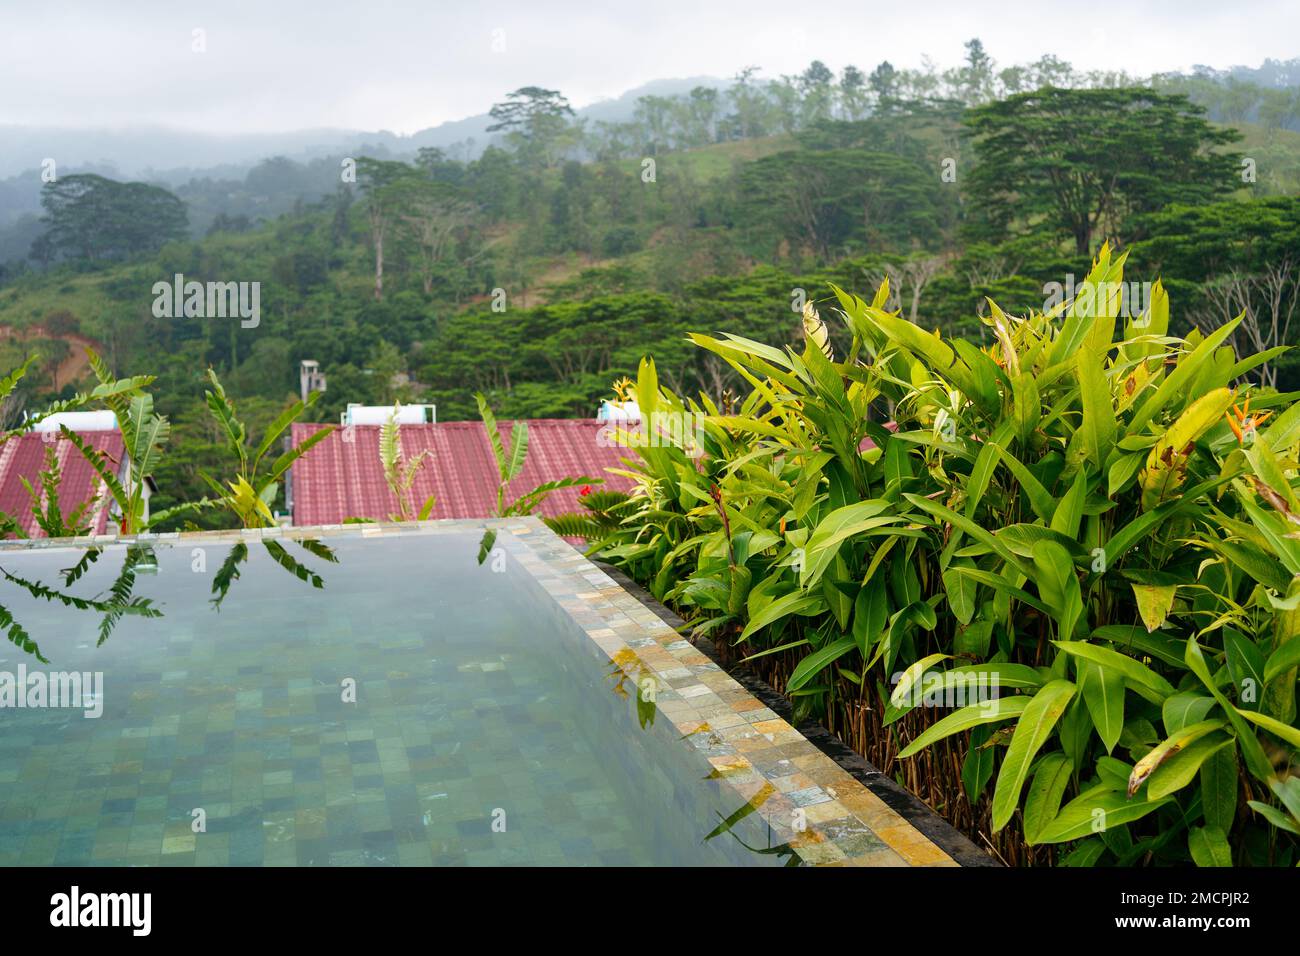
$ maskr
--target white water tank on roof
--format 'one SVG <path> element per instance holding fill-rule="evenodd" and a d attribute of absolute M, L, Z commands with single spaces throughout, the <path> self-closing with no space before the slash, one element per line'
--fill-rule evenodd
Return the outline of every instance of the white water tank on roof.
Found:
<path fill-rule="evenodd" d="M 622 402 L 603 400 L 596 419 L 603 421 L 639 421 L 641 417 L 638 403 L 633 400 Z"/>
<path fill-rule="evenodd" d="M 112 411 L 104 410 L 100 411 L 80 411 L 56 413 L 34 424 L 30 430 L 37 432 L 58 432 L 61 424 L 70 430 L 78 433 L 87 432 L 116 430 L 118 426 L 115 415 Z"/>
<path fill-rule="evenodd" d="M 342 425 L 384 425 L 394 413 L 393 406 L 365 406 L 358 404 L 349 404 L 342 416 Z M 436 422 L 436 405 L 400 405 L 397 409 L 397 421 L 399 425 L 432 423 Z"/>

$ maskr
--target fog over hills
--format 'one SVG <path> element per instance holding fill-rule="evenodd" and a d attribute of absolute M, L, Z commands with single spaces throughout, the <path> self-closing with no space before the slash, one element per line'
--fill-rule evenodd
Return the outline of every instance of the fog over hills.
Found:
<path fill-rule="evenodd" d="M 404 136 L 384 130 L 370 131 L 331 128 L 290 130 L 280 133 L 235 134 L 207 133 L 159 127 L 131 127 L 95 129 L 71 129 L 0 125 L 0 179 L 38 170 L 44 159 L 53 157 L 65 171 L 94 171 L 176 185 L 200 175 L 226 178 L 241 176 L 255 163 L 270 156 L 284 156 L 301 162 L 321 157 L 358 154 L 402 156 L 424 147 L 457 148 L 457 158 L 474 158 L 496 137 L 486 131 L 492 120 L 487 112 L 444 123 Z M 639 97 L 682 95 L 697 86 L 724 87 L 727 81 L 710 77 L 657 80 L 575 110 L 578 117 L 594 122 L 616 122 L 630 119 Z"/>

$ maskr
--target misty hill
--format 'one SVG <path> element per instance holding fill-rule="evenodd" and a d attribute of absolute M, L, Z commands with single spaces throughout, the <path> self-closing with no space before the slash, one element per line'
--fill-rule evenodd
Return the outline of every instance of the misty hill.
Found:
<path fill-rule="evenodd" d="M 158 127 L 126 127 L 119 129 L 66 129 L 0 125 L 0 177 L 11 177 L 38 169 L 45 158 L 54 158 L 62 169 L 80 172 L 94 171 L 125 178 L 143 178 L 163 184 L 178 185 L 196 177 L 241 178 L 256 162 L 271 156 L 283 156 L 303 162 L 316 158 L 359 154 L 405 156 L 427 146 L 456 152 L 461 160 L 476 158 L 495 137 L 486 131 L 492 120 L 486 112 L 468 118 L 445 122 L 405 136 L 391 132 L 325 128 L 278 133 L 221 135 Z M 621 122 L 631 119 L 637 100 L 644 96 L 670 96 L 682 94 L 697 86 L 720 88 L 726 83 L 713 77 L 655 80 L 619 95 L 575 110 L 578 118 L 598 122 Z M 0 222 L 14 216 L 0 201 Z"/>

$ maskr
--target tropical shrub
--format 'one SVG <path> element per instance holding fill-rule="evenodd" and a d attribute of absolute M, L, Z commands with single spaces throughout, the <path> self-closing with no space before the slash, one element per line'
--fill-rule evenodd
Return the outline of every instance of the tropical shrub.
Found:
<path fill-rule="evenodd" d="M 602 478 L 584 476 L 570 477 L 543 483 L 511 500 L 511 483 L 522 474 L 528 451 L 528 427 L 526 422 L 516 421 L 511 429 L 510 448 L 507 452 L 496 418 L 485 396 L 479 392 L 475 396 L 483 425 L 493 452 L 498 471 L 496 517 L 503 517 L 533 515 L 552 492 L 563 488 L 604 483 Z M 478 554 L 478 563 L 483 564 L 495 545 L 496 531 L 490 528 L 485 530 Z"/>
<path fill-rule="evenodd" d="M 1296 678 L 1300 655 L 1300 464 L 1300 403 L 1250 384 L 1251 372 L 1278 352 L 1239 357 L 1226 344 L 1232 323 L 1209 334 L 1169 335 L 1169 297 L 1156 281 L 1141 315 L 1128 316 L 1120 293 L 1125 258 L 1103 247 L 1078 295 L 1045 312 L 1015 318 L 990 302 L 984 322 L 989 346 L 943 339 L 886 310 L 887 284 L 869 302 L 833 288 L 847 336 L 832 336 L 814 308 L 804 311 L 804 348 L 776 348 L 733 335 L 691 335 L 745 378 L 752 390 L 730 410 L 679 398 L 659 384 L 653 361 L 642 362 L 636 394 L 643 415 L 702 415 L 699 458 L 682 443 L 629 440 L 633 499 L 593 525 L 592 552 L 623 567 L 707 634 L 761 663 L 774 657 L 793 662 L 780 676 L 799 713 L 854 727 L 902 775 L 915 760 L 950 779 L 971 812 L 965 822 L 1018 859 L 1054 859 L 1065 864 L 1296 864 L 1300 854 L 1295 828 Z"/>
<path fill-rule="evenodd" d="M 436 503 L 436 495 L 429 495 L 417 511 L 410 496 L 412 485 L 421 468 L 432 456 L 433 452 L 427 449 L 410 459 L 405 458 L 401 440 L 400 424 L 398 420 L 400 406 L 396 403 L 392 412 L 381 427 L 380 438 L 380 461 L 386 483 L 398 502 L 399 511 L 389 515 L 391 521 L 426 520 Z"/>
<path fill-rule="evenodd" d="M 248 428 L 239 418 L 233 401 L 229 399 L 215 372 L 209 367 L 207 374 L 211 388 L 204 393 L 211 416 L 225 435 L 227 449 L 236 467 L 234 476 L 222 484 L 206 472 L 200 471 L 200 476 L 217 497 L 196 502 L 196 506 L 219 505 L 228 511 L 246 528 L 272 527 L 276 524 L 270 506 L 276 499 L 281 481 L 291 465 L 334 431 L 334 425 L 321 428 L 300 443 L 278 455 L 264 466 L 266 457 L 282 434 L 319 398 L 320 392 L 312 392 L 305 401 L 297 400 L 282 412 L 267 428 L 257 447 L 250 452 Z"/>
<path fill-rule="evenodd" d="M 119 475 L 119 465 L 110 456 L 86 443 L 80 435 L 61 424 L 61 436 L 69 441 L 93 468 L 108 490 L 118 508 L 122 533 L 131 534 L 146 530 L 158 516 L 149 516 L 147 504 L 146 483 L 160 460 L 172 428 L 166 417 L 156 414 L 152 395 L 144 389 L 152 380 L 152 376 L 136 380 L 131 388 L 102 396 L 103 404 L 113 411 L 123 439 L 124 457 Z M 88 349 L 87 354 L 101 389 L 113 389 L 114 379 L 108 368 L 94 352 Z"/>
<path fill-rule="evenodd" d="M 152 396 L 144 390 L 154 380 L 152 376 L 136 376 L 126 379 L 116 379 L 98 354 L 87 347 L 86 356 L 98 383 L 90 393 L 78 393 L 70 399 L 55 402 L 29 419 L 23 428 L 11 430 L 0 436 L 0 444 L 22 431 L 55 414 L 79 409 L 87 405 L 100 404 L 114 412 L 124 442 L 124 461 L 118 462 L 88 444 L 76 433 L 60 424 L 60 436 L 71 443 L 104 483 L 118 510 L 121 530 L 129 535 L 146 530 L 152 522 L 162 520 L 189 506 L 152 516 L 148 514 L 145 484 L 158 461 L 170 434 L 170 425 L 166 418 L 155 414 Z M 37 517 L 38 524 L 49 533 L 79 531 L 81 514 L 74 513 L 75 519 L 66 524 L 56 512 Z M 8 395 L 34 361 L 30 357 L 20 368 L 0 382 L 0 398 Z M 10 522 L 0 520 L 0 526 L 10 531 L 15 530 Z M 61 474 L 55 474 L 54 484 L 61 482 Z"/>
<path fill-rule="evenodd" d="M 94 497 L 89 497 L 65 511 L 60 495 L 63 473 L 58 454 L 50 444 L 44 448 L 44 467 L 37 475 L 36 487 L 24 476 L 18 476 L 30 500 L 30 510 L 37 528 L 49 538 L 73 537 L 91 534 L 90 514 L 95 503 Z M 20 538 L 28 537 L 21 526 L 11 517 L 9 522 L 3 525 L 3 530 Z"/>
<path fill-rule="evenodd" d="M 507 453 L 496 419 L 486 398 L 478 393 L 476 399 L 483 424 L 493 451 L 498 470 L 497 506 L 496 513 L 498 517 L 532 515 L 552 492 L 563 488 L 604 483 L 602 478 L 587 476 L 573 476 L 544 483 L 510 500 L 510 485 L 522 473 L 528 450 L 528 424 L 522 421 L 514 423 L 511 433 L 511 447 Z"/>

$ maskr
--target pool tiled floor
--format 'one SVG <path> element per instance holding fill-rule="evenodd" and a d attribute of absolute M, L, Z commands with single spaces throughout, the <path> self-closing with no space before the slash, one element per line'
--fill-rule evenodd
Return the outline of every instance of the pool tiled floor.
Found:
<path fill-rule="evenodd" d="M 443 708 L 456 719 L 457 741 L 417 732 L 404 716 L 439 721 L 423 703 L 429 684 L 412 671 L 417 644 L 399 625 L 364 633 L 361 619 L 339 618 L 325 624 L 339 641 L 286 641 L 279 651 L 294 657 L 300 676 L 294 679 L 246 654 L 233 669 L 214 668 L 213 652 L 181 618 L 152 671 L 133 683 L 130 713 L 158 715 L 130 720 L 113 738 L 93 734 L 58 747 L 58 767 L 37 748 L 21 761 L 22 786 L 0 806 L 0 861 L 10 865 L 89 863 L 188 865 L 411 865 L 627 863 L 644 834 L 617 808 L 619 795 L 554 746 L 578 732 L 526 703 L 553 691 L 516 675 L 507 655 L 487 653 L 459 665 L 456 681 L 439 685 Z M 804 865 L 956 866 L 954 859 L 587 559 L 533 518 L 483 522 L 436 522 L 148 536 L 142 539 L 177 548 L 330 537 L 430 539 L 495 527 L 498 545 L 549 595 L 606 660 L 610 687 L 630 699 L 653 688 L 653 713 L 672 722 L 680 752 L 723 790 L 736 821 L 752 815 Z M 358 678 L 384 717 L 363 722 L 331 714 L 321 687 L 336 678 L 329 659 L 360 638 L 374 643 L 373 666 Z M 546 840 L 488 831 L 482 814 L 509 792 L 512 812 L 536 821 Z M 124 543 L 111 537 L 0 544 L 3 552 Z M 202 805 L 208 816 L 207 831 L 197 837 L 190 825 L 191 808 Z M 17 771 L 11 761 L 0 768 L 0 790 Z M 389 609 L 374 608 L 375 625 L 389 621 Z M 211 628 L 232 626 L 219 615 Z"/>

